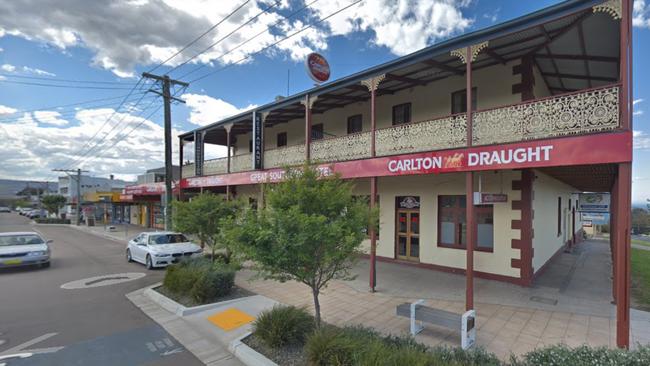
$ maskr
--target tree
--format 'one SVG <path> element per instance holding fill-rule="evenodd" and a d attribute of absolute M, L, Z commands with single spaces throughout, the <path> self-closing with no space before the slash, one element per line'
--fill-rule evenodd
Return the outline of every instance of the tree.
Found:
<path fill-rule="evenodd" d="M 66 197 L 59 195 L 49 195 L 42 197 L 41 201 L 44 207 L 49 213 L 53 213 L 56 215 L 60 209 L 65 205 L 67 201 Z"/>
<path fill-rule="evenodd" d="M 222 237 L 224 225 L 228 224 L 237 212 L 240 205 L 239 201 L 235 200 L 227 201 L 223 195 L 217 195 L 209 193 L 203 193 L 193 198 L 189 202 L 173 201 L 173 207 L 175 211 L 173 217 L 173 225 L 176 230 L 188 234 L 192 234 L 196 235 L 202 244 L 206 244 L 211 250 L 212 259 L 214 261 L 217 249 L 225 249 L 225 255 L 226 261 L 229 261 L 231 256 L 231 250 L 226 244 Z"/>
<path fill-rule="evenodd" d="M 636 234 L 645 233 L 650 229 L 650 215 L 646 209 L 640 208 L 633 208 L 631 214 L 631 224 L 633 229 Z"/>
<path fill-rule="evenodd" d="M 360 246 L 367 237 L 366 230 L 369 224 L 375 224 L 376 213 L 370 211 L 368 204 L 352 196 L 352 183 L 344 181 L 337 175 L 322 177 L 318 169 L 312 166 L 306 166 L 301 169 L 285 170 L 285 180 L 271 187 L 265 192 L 267 205 L 256 210 L 247 210 L 227 229 L 227 238 L 249 259 L 255 262 L 260 277 L 282 281 L 293 280 L 303 283 L 311 288 L 314 304 L 316 325 L 320 326 L 321 320 L 319 298 L 322 289 L 333 279 L 349 280 L 353 278 L 350 272 L 351 267 L 358 256 Z"/>

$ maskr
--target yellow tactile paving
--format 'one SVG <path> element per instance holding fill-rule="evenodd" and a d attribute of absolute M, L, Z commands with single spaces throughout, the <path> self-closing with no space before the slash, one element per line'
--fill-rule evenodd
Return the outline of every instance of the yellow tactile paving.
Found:
<path fill-rule="evenodd" d="M 226 331 L 229 331 L 251 322 L 256 318 L 242 311 L 235 308 L 230 308 L 226 310 L 212 315 L 207 318 L 209 321 L 218 327 Z"/>

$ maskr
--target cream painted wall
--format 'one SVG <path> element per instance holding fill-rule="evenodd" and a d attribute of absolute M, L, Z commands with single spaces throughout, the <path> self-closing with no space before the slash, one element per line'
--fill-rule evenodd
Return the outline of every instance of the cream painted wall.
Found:
<path fill-rule="evenodd" d="M 534 253 L 533 260 L 533 270 L 537 272 L 571 237 L 571 210 L 569 210 L 569 200 L 572 199 L 571 206 L 574 207 L 577 200 L 576 189 L 545 174 L 539 171 L 535 171 L 535 179 L 533 183 L 533 200 L 532 207 L 534 211 L 533 228 L 534 235 L 533 242 Z M 561 197 L 561 213 L 562 219 L 560 236 L 558 234 L 557 226 L 558 218 L 558 197 Z M 576 231 L 580 230 L 582 224 L 579 218 L 579 213 L 576 212 Z"/>
<path fill-rule="evenodd" d="M 392 95 L 385 95 L 377 98 L 377 128 L 390 127 L 392 123 L 392 107 L 398 104 L 412 102 L 412 122 L 421 121 L 447 116 L 451 114 L 451 93 L 465 88 L 466 81 L 464 76 L 454 76 L 422 86 L 403 90 Z M 504 65 L 498 65 L 478 70 L 473 73 L 474 85 L 477 89 L 477 109 L 487 109 L 520 102 L 521 94 L 512 94 L 512 85 L 521 82 L 521 75 L 512 75 L 512 67 L 521 62 L 516 60 Z M 351 104 L 343 108 L 330 109 L 326 113 L 313 115 L 313 124 L 324 123 L 325 137 L 342 136 L 347 134 L 347 118 L 356 114 L 363 114 L 363 131 L 370 131 L 370 102 L 360 102 Z M 276 148 L 277 132 L 287 132 L 288 146 L 304 144 L 304 118 L 299 118 L 270 128 L 266 128 L 264 132 L 266 149 Z M 251 133 L 237 136 L 237 141 L 235 145 L 235 154 L 247 154 L 249 150 L 249 141 L 251 137 Z"/>
<path fill-rule="evenodd" d="M 551 95 L 550 91 L 547 86 L 544 79 L 541 74 L 536 64 L 533 68 L 535 83 L 533 90 L 535 98 L 541 98 L 546 97 Z"/>
<path fill-rule="evenodd" d="M 419 196 L 421 201 L 420 216 L 421 223 L 420 230 L 420 262 L 456 268 L 464 269 L 466 262 L 465 250 L 437 247 L 438 195 L 463 195 L 465 174 L 444 174 L 440 175 L 405 176 L 401 177 L 378 177 L 378 192 L 380 200 L 380 232 L 377 249 L 377 255 L 393 258 L 395 253 L 395 196 Z M 511 240 L 520 238 L 519 230 L 510 229 L 512 220 L 520 219 L 520 211 L 511 210 L 511 201 L 521 199 L 520 192 L 511 190 L 512 180 L 518 180 L 522 177 L 520 171 L 504 171 L 500 173 L 488 172 L 481 173 L 483 182 L 482 187 L 484 192 L 502 192 L 508 194 L 508 203 L 494 205 L 494 252 L 475 252 L 475 270 L 512 277 L 519 277 L 519 270 L 511 267 L 511 258 L 519 258 L 519 250 L 511 249 Z M 369 194 L 370 188 L 368 181 L 358 182 L 354 194 Z M 367 240 L 363 248 L 368 251 L 369 245 Z M 478 190 L 478 173 L 476 179 L 476 190 Z"/>

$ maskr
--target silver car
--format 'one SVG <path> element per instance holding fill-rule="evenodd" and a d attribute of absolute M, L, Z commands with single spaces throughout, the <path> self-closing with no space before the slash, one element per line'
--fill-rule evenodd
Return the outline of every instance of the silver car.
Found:
<path fill-rule="evenodd" d="M 0 268 L 23 266 L 36 265 L 42 267 L 49 267 L 50 263 L 50 249 L 49 245 L 53 240 L 44 240 L 37 232 L 6 232 L 0 234 Z"/>

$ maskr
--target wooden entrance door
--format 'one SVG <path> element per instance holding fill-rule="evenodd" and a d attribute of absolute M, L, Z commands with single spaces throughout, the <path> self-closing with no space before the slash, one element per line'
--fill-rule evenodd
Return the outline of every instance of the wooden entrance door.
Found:
<path fill-rule="evenodd" d="M 396 214 L 397 218 L 396 227 L 396 258 L 413 261 L 419 261 L 420 242 L 419 240 L 420 218 L 419 209 L 398 209 Z"/>

